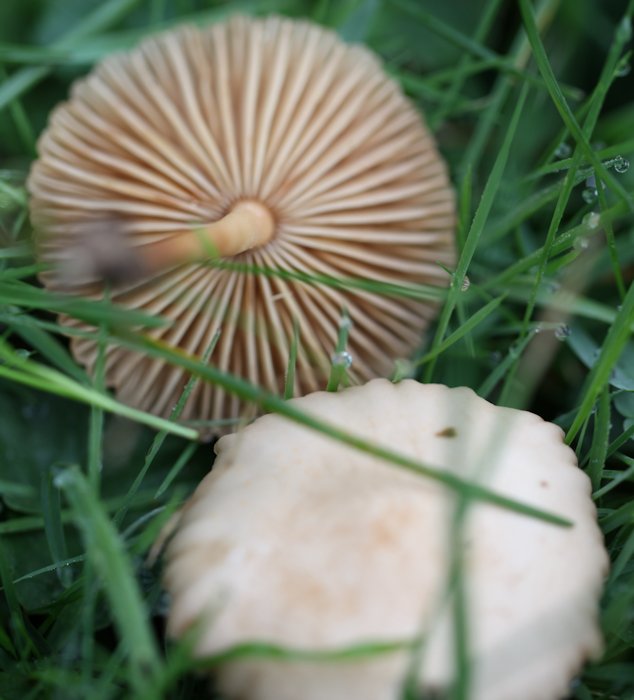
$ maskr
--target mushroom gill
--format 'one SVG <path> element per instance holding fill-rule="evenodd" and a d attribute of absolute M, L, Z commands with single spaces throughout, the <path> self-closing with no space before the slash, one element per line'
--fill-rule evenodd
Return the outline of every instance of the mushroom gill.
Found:
<path fill-rule="evenodd" d="M 324 387 L 344 309 L 352 319 L 350 381 L 359 382 L 392 372 L 395 359 L 410 356 L 435 310 L 436 301 L 416 296 L 385 295 L 367 285 L 346 285 L 348 279 L 403 285 L 445 285 L 454 257 L 454 201 L 445 166 L 418 112 L 368 49 L 344 44 L 334 33 L 302 20 L 237 18 L 202 29 L 187 26 L 147 39 L 132 51 L 107 58 L 90 75 L 74 84 L 70 100 L 56 109 L 39 143 L 39 155 L 28 180 L 39 259 L 49 266 L 41 281 L 51 289 L 100 297 L 104 279 L 111 283 L 110 297 L 115 303 L 166 317 L 171 325 L 148 331 L 154 338 L 201 357 L 218 331 L 222 333 L 209 361 L 277 393 L 283 389 L 295 325 L 300 333 L 294 391 L 297 396 Z M 123 401 L 158 414 L 168 414 L 188 377 L 183 370 L 114 345 L 106 353 L 106 380 Z M 241 403 L 217 387 L 200 382 L 191 394 L 183 418 L 213 419 L 239 416 Z M 74 355 L 90 370 L 96 361 L 97 347 L 91 338 L 72 338 Z M 63 317 L 65 325 L 82 328 L 81 322 Z"/>

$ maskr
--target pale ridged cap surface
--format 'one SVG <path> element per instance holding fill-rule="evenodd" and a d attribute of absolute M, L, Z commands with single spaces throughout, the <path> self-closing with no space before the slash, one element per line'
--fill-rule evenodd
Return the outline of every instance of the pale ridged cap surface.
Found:
<path fill-rule="evenodd" d="M 196 620 L 206 619 L 196 651 L 202 657 L 245 642 L 262 641 L 302 650 L 333 650 L 369 642 L 413 640 L 423 622 L 428 632 L 420 675 L 420 690 L 446 689 L 453 679 L 452 614 L 442 604 L 447 589 L 450 525 L 457 500 L 445 486 L 392 466 L 272 414 L 259 419 L 242 432 L 220 439 L 216 464 L 187 505 L 166 556 L 165 583 L 172 600 L 168 630 L 178 637 Z M 501 494 L 570 519 L 573 527 L 561 527 L 480 502 L 471 504 L 464 527 L 462 551 L 468 607 L 469 650 L 473 660 L 472 700 L 558 700 L 568 695 L 570 682 L 586 660 L 601 653 L 598 603 L 608 563 L 587 476 L 578 468 L 573 451 L 562 443 L 562 430 L 531 413 L 493 406 L 468 389 L 378 379 L 336 394 L 322 392 L 292 401 L 295 407 L 408 456 L 484 485 Z M 396 700 L 410 660 L 406 652 L 397 652 L 372 659 L 315 663 L 246 659 L 225 664 L 218 672 L 218 685 L 230 700 Z"/>
<path fill-rule="evenodd" d="M 274 218 L 275 230 L 270 242 L 235 256 L 233 262 L 292 273 L 403 284 L 445 285 L 454 259 L 454 201 L 445 166 L 421 117 L 367 49 L 344 44 L 334 33 L 302 20 L 237 18 L 203 29 L 184 27 L 144 41 L 136 50 L 109 58 L 73 87 L 71 99 L 56 110 L 39 144 L 40 157 L 28 178 L 40 259 L 56 267 L 41 277 L 49 287 L 97 295 L 99 274 L 127 277 L 143 258 L 143 249 L 216 221 L 245 199 L 262 203 Z M 395 359 L 411 355 L 436 307 L 433 302 L 255 274 L 248 274 L 197 264 L 183 264 L 114 287 L 113 302 L 167 316 L 174 324 L 151 334 L 200 357 L 219 328 L 223 333 L 210 361 L 278 393 L 283 387 L 295 321 L 300 327 L 295 394 L 324 388 L 343 308 L 347 309 L 354 325 L 349 349 L 354 361 L 349 373 L 353 383 L 392 372 Z M 160 413 L 169 413 L 186 380 L 183 371 L 112 346 L 107 355 L 107 380 L 126 402 Z M 184 418 L 225 418 L 239 414 L 239 401 L 202 382 L 194 391 L 184 411 Z M 96 346 L 91 340 L 75 339 L 72 346 L 79 360 L 90 368 L 96 360 Z"/>

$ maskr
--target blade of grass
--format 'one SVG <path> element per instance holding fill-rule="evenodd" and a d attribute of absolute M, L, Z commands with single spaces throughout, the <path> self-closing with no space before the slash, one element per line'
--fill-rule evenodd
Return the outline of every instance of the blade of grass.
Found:
<path fill-rule="evenodd" d="M 169 325 L 169 321 L 163 318 L 130 309 L 119 307 L 109 302 L 83 299 L 75 296 L 58 294 L 38 288 L 20 281 L 6 279 L 7 275 L 2 275 L 0 282 L 0 299 L 3 304 L 18 306 L 24 308 L 52 311 L 70 316 L 96 326 L 103 324 L 111 325 L 118 324 L 152 327 L 161 327 Z"/>
<path fill-rule="evenodd" d="M 570 444 L 588 419 L 597 398 L 609 381 L 610 374 L 631 334 L 631 325 L 634 318 L 634 283 L 629 289 L 623 301 L 621 308 L 616 315 L 613 325 L 609 328 L 597 360 L 592 368 L 584 385 L 582 396 L 578 412 L 566 436 L 566 442 Z"/>
<path fill-rule="evenodd" d="M 464 173 L 470 166 L 475 173 L 480 170 L 480 161 L 493 131 L 497 125 L 504 106 L 515 83 L 511 75 L 498 75 L 485 111 L 480 115 L 474 132 L 471 137 L 463 155 L 458 171 Z M 518 69 L 522 69 L 528 61 L 529 55 L 529 45 L 523 32 L 518 32 L 508 54 L 513 66 Z M 549 25 L 553 18 L 561 0 L 544 0 L 536 7 L 536 23 L 543 28 Z"/>
<path fill-rule="evenodd" d="M 599 486 L 602 479 L 603 470 L 607 454 L 610 426 L 610 413 L 611 399 L 608 386 L 604 386 L 600 396 L 597 410 L 594 416 L 594 428 L 586 473 L 590 477 L 594 492 Z"/>
<path fill-rule="evenodd" d="M 289 357 L 285 379 L 284 398 L 289 399 L 293 397 L 294 393 L 297 358 L 299 339 L 299 325 L 296 319 L 293 325 L 293 334 L 289 351 Z"/>
<path fill-rule="evenodd" d="M 77 467 L 70 467 L 56 477 L 56 485 L 63 490 L 70 504 L 77 524 L 85 541 L 87 555 L 98 573 L 110 605 L 116 626 L 126 647 L 131 683 L 140 698 L 149 681 L 159 672 L 160 658 L 154 637 L 145 613 L 142 596 L 135 579 L 133 569 L 116 529 L 93 492 L 88 482 Z"/>
<path fill-rule="evenodd" d="M 154 497 L 157 499 L 161 497 L 170 486 L 182 470 L 187 464 L 198 447 L 197 443 L 192 442 L 186 446 L 174 464 L 157 490 Z"/>
<path fill-rule="evenodd" d="M 608 185 L 626 204 L 630 210 L 634 211 L 634 200 L 618 181 L 609 172 L 595 153 L 577 121 L 556 78 L 544 48 L 529 0 L 519 0 L 519 6 L 527 36 L 532 48 L 536 63 L 544 80 L 553 103 L 567 128 L 588 160 L 595 169 L 597 177 Z M 631 1 L 628 5 L 626 20 L 622 22 L 619 32 L 627 42 L 631 33 L 631 24 L 628 19 L 632 12 L 633 5 Z"/>
<path fill-rule="evenodd" d="M 454 273 L 452 277 L 447 298 L 441 312 L 436 331 L 431 347 L 432 352 L 437 350 L 443 340 L 457 302 L 457 298 L 461 294 L 468 268 L 474 255 L 502 180 L 504 172 L 519 121 L 528 93 L 528 87 L 524 85 L 519 96 L 502 145 L 484 189 L 480 203 L 477 209 Z M 430 382 L 435 364 L 433 360 L 428 365 L 425 375 L 425 381 Z"/>
<path fill-rule="evenodd" d="M 20 605 L 13 581 L 3 539 L 0 536 L 0 581 L 8 610 L 10 614 L 10 622 L 12 630 L 11 644 L 16 648 L 18 656 L 23 660 L 32 655 L 38 656 L 39 654 L 35 644 L 28 631 L 25 622 L 22 609 Z"/>
<path fill-rule="evenodd" d="M 333 355 L 330 374 L 327 385 L 326 390 L 330 392 L 337 392 L 346 375 L 346 371 L 352 362 L 352 358 L 347 349 L 348 338 L 351 325 L 351 321 L 346 310 L 344 308 L 339 324 L 339 329 L 336 347 Z"/>
<path fill-rule="evenodd" d="M 501 296 L 492 300 L 473 314 L 452 333 L 434 349 L 425 354 L 414 363 L 416 367 L 421 366 L 440 355 L 457 342 L 470 334 L 476 327 L 490 316 L 501 304 L 506 296 Z"/>
<path fill-rule="evenodd" d="M 67 48 L 78 40 L 88 37 L 116 24 L 140 4 L 142 0 L 105 0 L 54 44 L 54 48 Z M 24 93 L 48 76 L 51 71 L 50 66 L 39 66 L 19 70 L 8 78 L 0 87 L 0 111 Z"/>
<path fill-rule="evenodd" d="M 124 503 L 119 511 L 114 518 L 115 524 L 119 525 L 123 520 L 128 510 L 128 504 L 132 502 L 138 491 L 150 467 L 168 435 L 168 431 L 164 430 L 156 435 L 146 455 L 143 467 L 136 476 L 133 483 L 129 489 Z M 187 382 L 176 404 L 169 417 L 169 422 L 175 422 L 180 417 L 188 399 L 199 380 L 198 376 L 192 375 Z M 202 358 L 202 363 L 207 364 L 220 337 L 220 330 L 218 330 L 212 338 Z"/>
<path fill-rule="evenodd" d="M 570 168 L 565 176 L 549 226 L 535 274 L 531 293 L 524 311 L 522 337 L 529 333 L 529 326 L 536 304 L 536 300 L 557 233 L 560 228 L 563 217 L 575 184 L 575 176 L 581 161 L 581 147 L 577 145 Z M 588 103 L 588 114 L 583 124 L 582 133 L 585 139 L 590 139 L 595 127 L 609 87 L 614 76 L 614 72 L 624 45 L 623 37 L 617 32 L 609 51 L 596 87 Z M 519 367 L 519 360 L 509 368 L 500 398 L 501 404 L 523 409 L 527 391 L 514 385 L 515 376 Z"/>
<path fill-rule="evenodd" d="M 197 439 L 198 435 L 197 431 L 130 407 L 120 403 L 109 396 L 98 392 L 91 388 L 82 385 L 54 370 L 22 357 L 12 350 L 5 341 L 0 340 L 0 358 L 4 359 L 6 366 L 0 365 L 0 376 L 33 387 L 37 389 L 69 398 L 98 407 L 109 412 L 125 417 L 158 430 L 164 430 L 170 433 L 189 439 Z"/>
<path fill-rule="evenodd" d="M 44 522 L 44 530 L 50 553 L 55 564 L 55 568 L 58 578 L 65 588 L 71 583 L 71 570 L 59 563 L 68 559 L 67 549 L 61 515 L 61 503 L 59 491 L 53 484 L 54 476 L 54 468 L 49 468 L 42 474 L 41 497 L 42 514 Z"/>
<path fill-rule="evenodd" d="M 544 82 L 524 72 L 511 61 L 497 54 L 477 40 L 472 39 L 423 8 L 419 3 L 415 3 L 410 0 L 388 0 L 390 4 L 395 6 L 413 17 L 429 30 L 460 50 L 476 57 L 490 61 L 495 67 L 534 86 L 543 87 Z M 579 90 L 573 86 L 564 86 L 564 92 L 574 98 L 579 99 L 581 95 Z"/>
<path fill-rule="evenodd" d="M 450 84 L 438 109 L 434 111 L 429 121 L 432 131 L 436 131 L 437 128 L 453 110 L 458 101 L 465 80 L 474 61 L 471 55 L 465 54 L 456 69 L 452 69 L 452 78 Z M 499 10 L 501 0 L 494 0 L 486 5 L 474 34 L 474 41 L 475 45 L 481 45 L 489 32 Z M 490 57 L 487 61 L 492 69 L 497 67 Z"/>
<path fill-rule="evenodd" d="M 622 202 L 601 213 L 595 225 L 591 227 L 588 222 L 584 222 L 568 230 L 558 234 L 551 248 L 551 257 L 570 250 L 576 241 L 602 228 L 607 220 L 614 222 L 620 217 L 627 213 L 627 206 Z M 501 272 L 483 281 L 481 285 L 484 289 L 505 288 L 511 280 L 515 279 L 522 273 L 529 271 L 538 263 L 544 251 L 544 246 L 541 247 L 506 268 Z"/>
<path fill-rule="evenodd" d="M 95 493 L 98 494 L 101 480 L 104 419 L 104 410 L 99 406 L 92 404 L 90 408 L 90 413 L 88 437 L 87 464 L 88 480 Z M 102 396 L 105 392 L 105 378 L 107 335 L 107 327 L 102 324 L 97 337 L 97 354 L 93 372 L 93 389 Z"/>
<path fill-rule="evenodd" d="M 618 474 L 609 482 L 599 489 L 595 490 L 593 494 L 593 499 L 597 500 L 605 495 L 624 482 L 631 479 L 634 475 L 634 459 L 632 459 L 622 456 L 623 461 L 628 465 L 628 468 Z M 602 472 L 605 476 L 606 471 Z"/>
<path fill-rule="evenodd" d="M 0 314 L 0 323 L 5 323 L 18 335 L 37 351 L 53 365 L 80 383 L 84 384 L 88 382 L 88 377 L 72 358 L 65 347 L 50 333 L 45 330 L 39 320 L 25 314 Z"/>

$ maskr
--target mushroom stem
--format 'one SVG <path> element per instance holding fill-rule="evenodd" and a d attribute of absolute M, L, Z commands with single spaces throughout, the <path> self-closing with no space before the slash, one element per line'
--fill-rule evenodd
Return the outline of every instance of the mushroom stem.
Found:
<path fill-rule="evenodd" d="M 200 262 L 219 257 L 230 257 L 266 243 L 272 238 L 275 228 L 274 218 L 268 208 L 255 200 L 242 200 L 235 205 L 231 211 L 218 221 L 192 229 L 180 231 L 166 239 L 143 246 L 137 251 L 142 257 L 144 272 L 149 273 L 156 272 L 185 263 Z"/>

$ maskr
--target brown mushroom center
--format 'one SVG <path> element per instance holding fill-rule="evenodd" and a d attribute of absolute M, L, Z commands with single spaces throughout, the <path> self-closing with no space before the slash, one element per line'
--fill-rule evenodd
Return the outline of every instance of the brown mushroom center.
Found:
<path fill-rule="evenodd" d="M 151 273 L 186 263 L 203 262 L 210 259 L 235 256 L 248 250 L 264 245 L 272 239 L 275 231 L 275 220 L 270 210 L 259 201 L 246 199 L 237 202 L 225 216 L 218 221 L 195 228 L 176 232 L 170 237 L 143 247 L 142 254 L 145 271 Z"/>

